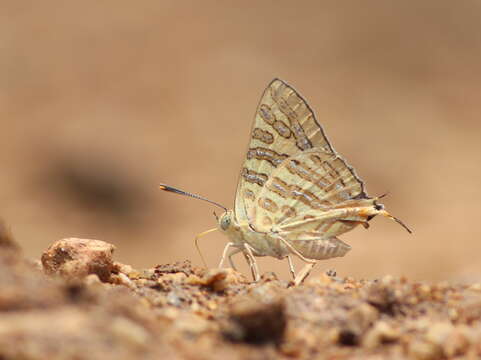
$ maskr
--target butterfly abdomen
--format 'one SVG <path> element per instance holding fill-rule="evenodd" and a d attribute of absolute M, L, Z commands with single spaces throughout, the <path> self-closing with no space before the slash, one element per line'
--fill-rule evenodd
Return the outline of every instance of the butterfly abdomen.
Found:
<path fill-rule="evenodd" d="M 295 249 L 305 257 L 309 259 L 313 259 L 320 260 L 327 259 L 335 257 L 341 257 L 345 255 L 352 247 L 336 238 L 331 238 L 329 239 L 307 240 L 295 240 L 291 242 Z"/>

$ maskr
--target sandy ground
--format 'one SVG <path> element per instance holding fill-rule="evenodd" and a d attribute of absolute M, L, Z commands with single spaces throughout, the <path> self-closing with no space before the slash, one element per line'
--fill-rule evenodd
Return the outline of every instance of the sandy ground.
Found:
<path fill-rule="evenodd" d="M 166 182 L 231 206 L 257 100 L 270 79 L 280 76 L 298 89 L 308 100 L 337 150 L 358 170 L 372 196 L 388 192 L 386 207 L 415 230 L 411 237 L 395 224 L 380 218 L 373 221 L 370 231 L 359 229 L 343 237 L 354 248 L 345 258 L 327 261 L 317 267 L 317 275 L 333 267 L 341 277 L 375 279 L 389 273 L 414 280 L 476 282 L 481 279 L 479 209 L 480 200 L 481 60 L 481 4 L 475 1 L 369 2 L 291 1 L 234 2 L 196 1 L 148 1 L 128 4 L 115 1 L 90 2 L 3 1 L 0 16 L 0 167 L 0 215 L 12 230 L 28 256 L 36 258 L 54 240 L 73 236 L 102 239 L 116 245 L 119 259 L 138 268 L 185 259 L 201 264 L 192 242 L 194 235 L 216 225 L 210 205 L 161 193 L 156 184 Z M 216 265 L 226 240 L 218 233 L 202 241 L 202 249 L 210 266 Z M 262 272 L 272 271 L 287 280 L 287 264 L 268 259 L 260 261 Z"/>
<path fill-rule="evenodd" d="M 366 281 L 339 277 L 334 273 L 311 276 L 302 286 L 296 286 L 267 272 L 258 283 L 249 282 L 242 274 L 229 269 L 208 269 L 192 266 L 189 261 L 165 264 L 142 270 L 116 262 L 112 256 L 115 247 L 102 241 L 70 238 L 53 243 L 43 254 L 40 262 L 25 259 L 6 231 L 0 238 L 0 358 L 7 359 L 167 359 L 410 359 L 426 360 L 445 359 L 478 359 L 481 355 L 481 283 L 462 285 L 451 283 L 423 283 L 387 275 L 379 279 Z"/>

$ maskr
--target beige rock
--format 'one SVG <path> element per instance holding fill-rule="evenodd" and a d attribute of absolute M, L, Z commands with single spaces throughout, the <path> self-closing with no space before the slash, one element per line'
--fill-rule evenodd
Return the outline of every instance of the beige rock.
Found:
<path fill-rule="evenodd" d="M 108 281 L 114 266 L 113 264 L 112 255 L 115 248 L 114 245 L 98 240 L 73 238 L 67 238 L 54 242 L 42 255 L 42 264 L 45 272 L 50 275 L 55 274 L 68 278 L 83 278 L 90 274 L 95 274 L 103 281 Z"/>

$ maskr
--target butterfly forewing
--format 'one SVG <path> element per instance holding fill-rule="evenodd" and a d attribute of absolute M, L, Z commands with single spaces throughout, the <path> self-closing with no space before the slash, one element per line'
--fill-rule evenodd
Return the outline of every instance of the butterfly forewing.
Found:
<path fill-rule="evenodd" d="M 239 223 L 249 222 L 249 215 L 257 205 L 256 200 L 259 193 L 271 176 L 272 172 L 288 158 L 315 147 L 321 149 L 326 155 L 335 153 L 323 132 L 322 128 L 316 120 L 314 114 L 305 101 L 294 89 L 279 79 L 275 79 L 267 87 L 262 96 L 256 112 L 249 145 L 245 161 L 242 167 L 236 195 L 235 210 L 236 218 Z"/>

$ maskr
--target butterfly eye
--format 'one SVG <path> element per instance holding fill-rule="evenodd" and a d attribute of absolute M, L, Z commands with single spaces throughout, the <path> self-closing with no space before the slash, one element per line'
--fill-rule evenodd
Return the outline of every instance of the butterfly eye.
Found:
<path fill-rule="evenodd" d="M 229 216 L 224 216 L 221 220 L 221 225 L 220 223 L 222 230 L 228 230 L 226 229 L 230 226 L 231 220 Z"/>
<path fill-rule="evenodd" d="M 374 208 L 379 211 L 384 209 L 384 206 L 381 204 L 374 204 Z"/>

